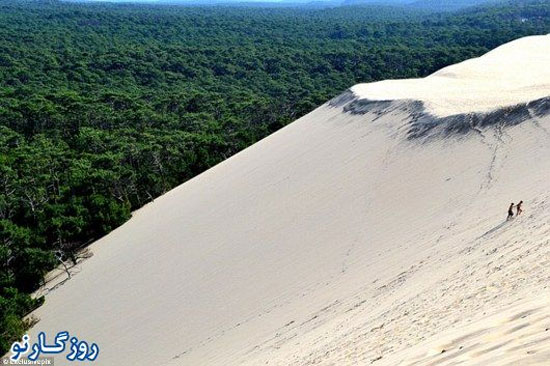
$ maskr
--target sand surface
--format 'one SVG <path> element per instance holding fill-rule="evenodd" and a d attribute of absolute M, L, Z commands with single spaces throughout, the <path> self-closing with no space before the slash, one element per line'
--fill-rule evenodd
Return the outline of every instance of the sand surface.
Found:
<path fill-rule="evenodd" d="M 361 98 L 375 100 L 390 100 L 409 99 L 424 101 L 429 112 L 440 117 L 469 112 L 485 112 L 500 107 L 533 100 L 548 96 L 550 85 L 550 35 L 526 37 L 506 44 L 480 57 L 447 67 L 423 79 L 389 80 L 366 84 L 358 84 L 351 89 Z"/>
<path fill-rule="evenodd" d="M 454 136 L 414 139 L 406 138 L 411 116 L 405 109 L 394 108 L 385 113 L 352 114 L 327 104 L 145 206 L 127 223 L 91 246 L 93 257 L 80 264 L 74 277 L 46 294 L 46 304 L 34 313 L 42 320 L 30 332 L 34 340 L 38 331 L 54 332 L 66 330 L 101 346 L 97 365 L 251 365 L 440 365 L 550 365 L 550 188 L 550 115 L 533 116 L 519 125 L 504 127 L 500 123 Z M 514 60 L 539 59 L 548 57 L 548 35 L 515 41 L 484 56 L 493 64 L 516 71 L 495 79 L 493 90 L 516 83 L 502 79 L 507 75 L 516 81 L 524 71 L 526 81 L 533 81 L 537 90 L 550 82 L 548 71 L 534 79 L 533 69 L 513 66 Z M 476 71 L 483 58 L 448 68 L 424 80 L 457 80 L 456 87 L 481 78 Z M 509 203 L 524 200 L 524 215 L 508 223 L 504 221 Z M 490 102 L 482 98 L 470 111 L 486 108 Z M 411 87 L 410 97 L 421 98 L 417 87 Z M 521 102 L 532 97 L 510 91 Z M 550 96 L 549 87 L 532 95 Z M 56 366 L 72 364 L 56 357 Z M 505 101 L 491 99 L 497 108 Z M 515 46 L 521 56 L 513 57 Z"/>

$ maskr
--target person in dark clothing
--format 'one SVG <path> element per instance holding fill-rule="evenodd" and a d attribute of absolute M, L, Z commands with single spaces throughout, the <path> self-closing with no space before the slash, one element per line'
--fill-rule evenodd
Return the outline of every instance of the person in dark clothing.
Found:
<path fill-rule="evenodd" d="M 523 201 L 520 201 L 516 206 L 516 216 L 519 216 L 522 212 L 523 211 L 521 207 L 523 203 Z"/>
<path fill-rule="evenodd" d="M 508 215 L 506 220 L 508 221 L 512 219 L 514 215 L 513 211 L 514 205 L 514 203 L 511 203 L 510 207 L 509 205 Z"/>

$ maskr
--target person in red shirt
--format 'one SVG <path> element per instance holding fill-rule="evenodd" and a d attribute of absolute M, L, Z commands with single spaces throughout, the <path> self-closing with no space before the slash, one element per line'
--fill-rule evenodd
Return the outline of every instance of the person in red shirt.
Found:
<path fill-rule="evenodd" d="M 520 201 L 516 206 L 516 216 L 519 216 L 522 212 L 523 211 L 521 207 L 523 203 L 523 201 Z"/>

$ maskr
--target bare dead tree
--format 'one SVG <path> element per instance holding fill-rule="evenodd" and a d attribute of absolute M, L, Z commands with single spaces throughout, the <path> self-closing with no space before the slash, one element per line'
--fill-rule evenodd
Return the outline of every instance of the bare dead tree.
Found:
<path fill-rule="evenodd" d="M 55 256 L 62 265 L 69 279 L 71 278 L 71 274 L 68 267 L 63 259 L 64 258 L 64 254 L 62 250 L 60 249 L 59 249 L 55 251 Z"/>

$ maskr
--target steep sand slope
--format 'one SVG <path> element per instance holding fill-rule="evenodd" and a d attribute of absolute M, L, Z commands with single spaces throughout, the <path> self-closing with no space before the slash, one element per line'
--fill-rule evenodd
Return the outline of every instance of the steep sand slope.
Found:
<path fill-rule="evenodd" d="M 97 365 L 352 365 L 373 363 L 383 365 L 518 365 L 548 365 L 550 301 L 547 288 L 550 276 L 549 211 L 550 98 L 502 109 L 484 115 L 484 102 L 461 111 L 461 117 L 431 114 L 429 100 L 363 101 L 364 96 L 349 92 L 147 205 L 126 224 L 91 246 L 94 256 L 82 264 L 78 274 L 48 294 L 46 304 L 35 312 L 42 319 L 31 333 L 67 330 L 102 347 Z M 548 36 L 522 39 L 504 47 L 535 58 L 550 54 Z M 525 214 L 510 223 L 503 222 L 510 201 L 525 200 Z M 529 75 L 537 70 L 518 67 L 513 77 L 524 71 Z M 517 102 L 530 101 L 518 90 Z M 469 64 L 482 68 L 484 57 Z M 486 58 L 495 64 L 496 50 Z M 466 63 L 456 66 L 463 76 Z M 540 64 L 540 74 L 550 80 Z M 536 97 L 550 95 L 550 88 Z M 56 365 L 69 364 L 56 358 Z"/>

